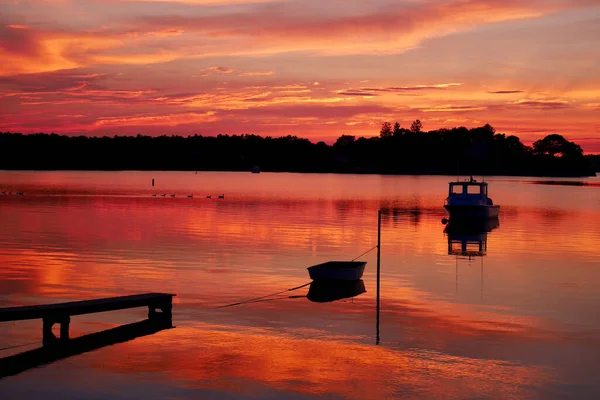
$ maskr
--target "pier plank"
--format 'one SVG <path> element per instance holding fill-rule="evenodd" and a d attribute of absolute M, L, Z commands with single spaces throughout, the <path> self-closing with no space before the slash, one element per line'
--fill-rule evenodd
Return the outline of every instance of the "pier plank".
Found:
<path fill-rule="evenodd" d="M 57 339 L 51 331 L 54 324 L 60 324 L 60 341 L 65 342 L 69 340 L 69 328 L 71 316 L 127 309 L 141 307 L 148 307 L 148 318 L 153 320 L 160 319 L 170 320 L 172 316 L 172 299 L 176 294 L 158 293 L 141 294 L 62 303 L 28 306 L 0 308 L 0 322 L 36 319 L 43 319 L 42 329 L 44 345 L 56 343 Z"/>

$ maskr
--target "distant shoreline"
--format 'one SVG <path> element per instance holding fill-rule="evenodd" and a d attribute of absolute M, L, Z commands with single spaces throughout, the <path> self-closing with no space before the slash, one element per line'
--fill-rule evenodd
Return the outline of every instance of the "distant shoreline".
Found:
<path fill-rule="evenodd" d="M 495 133 L 495 129 L 489 125 L 470 129 L 463 127 L 424 132 L 419 125 L 408 130 L 385 123 L 379 137 L 357 137 L 342 134 L 333 145 L 292 136 L 274 138 L 254 135 L 182 136 L 118 136 L 110 137 L 64 136 L 53 134 L 38 134 L 0 133 L 0 169 L 10 170 L 103 171 L 208 171 L 317 173 L 321 174 L 430 175 L 562 177 L 590 177 L 600 170 L 600 156 L 585 156 L 580 146 L 556 134 L 549 135 L 530 146 L 524 145 L 518 137 Z"/>

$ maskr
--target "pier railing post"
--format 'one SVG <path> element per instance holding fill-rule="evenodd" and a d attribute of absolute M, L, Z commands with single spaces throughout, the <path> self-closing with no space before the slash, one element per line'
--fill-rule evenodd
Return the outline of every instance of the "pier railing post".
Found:
<path fill-rule="evenodd" d="M 49 345 L 55 342 L 57 339 L 52 330 L 52 328 L 55 322 L 54 321 L 48 317 L 44 318 L 43 319 L 43 344 L 44 346 Z"/>
<path fill-rule="evenodd" d="M 69 332 L 70 318 L 71 317 L 67 316 L 61 319 L 60 324 L 60 340 L 64 342 L 69 340 Z"/>

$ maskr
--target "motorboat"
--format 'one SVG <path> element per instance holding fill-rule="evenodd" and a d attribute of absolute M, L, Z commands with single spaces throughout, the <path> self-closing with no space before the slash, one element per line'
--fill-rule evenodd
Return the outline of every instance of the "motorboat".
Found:
<path fill-rule="evenodd" d="M 488 197 L 488 183 L 476 181 L 471 176 L 469 180 L 449 182 L 449 191 L 445 203 L 444 208 L 448 211 L 450 220 L 463 219 L 493 219 L 498 217 L 500 206 L 493 203 L 492 199 Z"/>
<path fill-rule="evenodd" d="M 365 269 L 366 262 L 360 261 L 331 261 L 313 266 L 307 268 L 311 279 L 316 280 L 346 280 L 353 281 L 361 279 Z"/>

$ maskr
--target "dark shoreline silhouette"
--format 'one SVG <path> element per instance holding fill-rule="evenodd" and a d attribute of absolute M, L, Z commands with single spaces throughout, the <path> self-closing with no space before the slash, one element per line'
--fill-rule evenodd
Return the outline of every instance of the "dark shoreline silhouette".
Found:
<path fill-rule="evenodd" d="M 378 137 L 367 138 L 343 135 L 332 145 L 292 136 L 273 138 L 254 135 L 219 135 L 215 137 L 193 136 L 130 136 L 98 137 L 77 136 L 73 137 L 45 133 L 25 135 L 18 133 L 0 133 L 0 170 L 108 170 L 251 171 L 258 166 L 262 172 L 284 172 L 422 175 L 505 175 L 570 177 L 593 176 L 599 166 L 599 156 L 584 156 L 580 146 L 557 135 L 549 135 L 530 146 L 524 145 L 518 137 L 499 134 L 489 125 L 470 129 L 463 127 L 423 132 L 421 123 L 414 122 L 410 130 L 401 128 L 399 124 L 384 123 Z"/>

